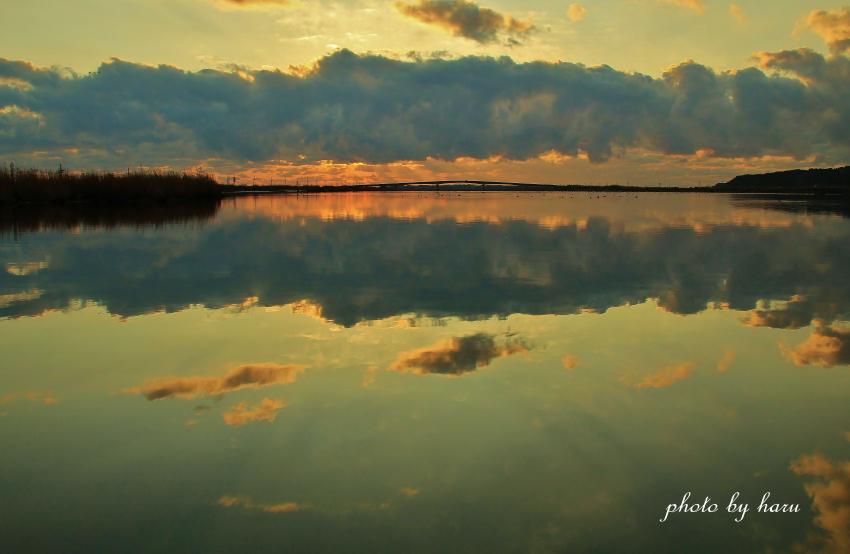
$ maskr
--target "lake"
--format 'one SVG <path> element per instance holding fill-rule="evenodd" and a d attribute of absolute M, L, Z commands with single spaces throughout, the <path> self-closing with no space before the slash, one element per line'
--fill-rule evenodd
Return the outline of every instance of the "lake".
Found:
<path fill-rule="evenodd" d="M 846 552 L 850 547 L 850 218 L 786 202 L 714 194 L 460 193 L 361 194 L 235 197 L 212 209 L 154 211 L 150 217 L 43 216 L 0 224 L 0 537 L 8 551 L 52 552 Z M 673 513 L 662 523 L 667 508 L 690 492 L 692 503 L 720 505 L 715 513 Z M 756 511 L 766 491 L 772 503 L 799 505 L 798 513 Z M 735 492 L 751 509 L 739 523 L 726 507 Z"/>

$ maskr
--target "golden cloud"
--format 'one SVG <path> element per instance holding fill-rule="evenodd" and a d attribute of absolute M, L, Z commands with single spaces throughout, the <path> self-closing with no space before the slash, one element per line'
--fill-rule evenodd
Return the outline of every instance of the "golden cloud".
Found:
<path fill-rule="evenodd" d="M 691 362 L 686 362 L 675 365 L 668 366 L 657 372 L 646 376 L 640 381 L 633 386 L 638 389 L 658 389 L 668 387 L 691 376 L 692 372 L 695 367 L 695 363 Z"/>
<path fill-rule="evenodd" d="M 243 402 L 235 405 L 228 411 L 223 413 L 222 416 L 227 425 L 238 426 L 253 422 L 264 421 L 271 422 L 275 420 L 277 416 L 277 412 L 287 405 L 282 401 L 270 398 L 263 398 L 259 404 L 252 408 L 247 403 Z"/>
<path fill-rule="evenodd" d="M 736 356 L 736 352 L 733 350 L 726 350 L 723 354 L 717 364 L 716 368 L 718 372 L 723 373 L 727 372 L 730 368 Z"/>
<path fill-rule="evenodd" d="M 39 402 L 46 406 L 56 405 L 58 401 L 52 393 L 47 391 L 25 391 L 27 392 L 13 393 L 9 393 L 0 397 L 0 405 L 8 403 L 20 398 L 35 402 Z"/>
<path fill-rule="evenodd" d="M 216 503 L 220 506 L 226 508 L 241 507 L 247 510 L 257 510 L 269 513 L 286 513 L 299 511 L 305 507 L 295 502 L 289 502 L 270 504 L 256 503 L 250 497 L 238 496 L 221 496 Z"/>
<path fill-rule="evenodd" d="M 5 266 L 6 272 L 12 275 L 21 276 L 25 276 L 37 273 L 41 270 L 45 269 L 49 267 L 49 262 L 45 261 L 38 262 L 27 262 L 18 264 L 16 263 L 7 263 Z"/>
<path fill-rule="evenodd" d="M 833 53 L 838 54 L 850 50 L 850 6 L 833 11 L 819 10 L 812 11 L 805 20 L 805 24 L 825 41 Z"/>
<path fill-rule="evenodd" d="M 0 308 L 5 308 L 10 306 L 13 304 L 38 299 L 43 295 L 43 291 L 38 289 L 30 289 L 30 290 L 18 293 L 0 294 Z"/>
<path fill-rule="evenodd" d="M 563 367 L 568 370 L 572 370 L 579 366 L 580 360 L 577 356 L 569 354 L 563 357 L 562 362 Z"/>
<path fill-rule="evenodd" d="M 568 18 L 573 22 L 578 22 L 582 20 L 586 17 L 587 11 L 586 7 L 580 3 L 573 3 L 568 7 L 567 14 Z"/>
<path fill-rule="evenodd" d="M 482 44 L 497 42 L 500 38 L 505 37 L 508 45 L 520 44 L 520 40 L 536 29 L 531 22 L 522 21 L 499 13 L 489 8 L 484 8 L 469 0 L 419 0 L 418 4 L 406 4 L 399 2 L 395 5 L 401 13 L 424 23 L 441 27 L 449 31 L 452 35 L 467 38 Z"/>
<path fill-rule="evenodd" d="M 793 462 L 790 468 L 796 475 L 813 477 L 817 480 L 803 485 L 812 502 L 812 508 L 816 514 L 814 523 L 826 532 L 826 537 L 812 537 L 809 551 L 818 551 L 826 553 L 843 553 L 850 552 L 850 461 L 835 462 L 819 454 L 803 456 Z"/>
<path fill-rule="evenodd" d="M 252 6 L 275 5 L 286 5 L 291 3 L 290 0 L 218 0 L 226 4 L 234 5 L 243 7 Z"/>
<path fill-rule="evenodd" d="M 28 82 L 14 77 L 4 76 L 0 76 L 0 87 L 7 87 L 15 89 L 22 91 L 28 91 L 33 89 L 32 85 Z"/>
<path fill-rule="evenodd" d="M 269 513 L 283 513 L 299 511 L 301 508 L 299 504 L 292 502 L 281 503 L 268 505 L 264 505 L 262 508 L 263 511 Z"/>
<path fill-rule="evenodd" d="M 736 3 L 732 3 L 729 7 L 729 12 L 735 21 L 740 25 L 744 25 L 748 22 L 748 17 L 745 11 L 740 5 Z"/>
<path fill-rule="evenodd" d="M 173 397 L 188 399 L 200 396 L 219 396 L 229 392 L 247 388 L 259 388 L 273 385 L 293 383 L 306 367 L 301 365 L 283 365 L 272 363 L 256 363 L 237 366 L 229 371 L 225 375 L 218 377 L 195 376 L 191 377 L 167 377 L 153 380 L 139 387 L 124 389 L 126 394 L 142 394 L 149 400 L 156 400 Z"/>
<path fill-rule="evenodd" d="M 420 374 L 438 374 L 458 376 L 489 365 L 495 359 L 529 351 L 529 346 L 520 339 L 509 338 L 499 344 L 494 336 L 486 333 L 479 333 L 462 337 L 452 338 L 427 348 L 402 353 L 391 368 L 396 371 Z"/>
<path fill-rule="evenodd" d="M 782 351 L 796 366 L 813 365 L 826 368 L 838 365 L 850 365 L 850 329 L 840 329 L 829 327 L 825 327 L 816 330 L 805 342 L 792 349 L 787 348 L 784 344 L 779 344 Z"/>
<path fill-rule="evenodd" d="M 667 0 L 667 2 L 676 5 L 687 8 L 699 14 L 703 14 L 705 11 L 705 7 L 701 0 Z"/>

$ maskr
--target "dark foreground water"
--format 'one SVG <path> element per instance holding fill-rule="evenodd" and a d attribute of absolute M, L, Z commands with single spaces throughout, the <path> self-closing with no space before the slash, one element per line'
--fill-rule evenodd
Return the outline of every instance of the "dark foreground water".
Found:
<path fill-rule="evenodd" d="M 59 224 L 35 219 L 7 224 L 0 239 L 0 550 L 19 552 L 849 552 L 850 544 L 850 219 L 717 195 L 411 194 L 244 198 L 184 216 L 113 219 L 63 215 Z M 690 491 L 692 504 L 719 505 L 713 513 L 664 513 Z M 750 509 L 739 523 L 726 509 L 733 493 Z M 768 513 L 756 511 L 765 492 L 773 503 L 800 511 Z"/>

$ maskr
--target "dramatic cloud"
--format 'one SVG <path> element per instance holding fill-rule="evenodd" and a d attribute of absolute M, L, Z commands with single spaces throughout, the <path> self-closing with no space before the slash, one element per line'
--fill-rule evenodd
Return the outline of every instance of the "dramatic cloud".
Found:
<path fill-rule="evenodd" d="M 494 359 L 528 351 L 529 347 L 521 340 L 510 337 L 499 344 L 493 335 L 480 333 L 457 338 L 452 338 L 435 346 L 402 354 L 392 366 L 392 370 L 420 374 L 461 375 L 489 365 Z"/>
<path fill-rule="evenodd" d="M 274 385 L 292 383 L 306 367 L 298 365 L 283 365 L 271 363 L 259 363 L 242 365 L 234 368 L 221 377 L 209 377 L 203 376 L 162 378 L 151 381 L 140 387 L 131 388 L 123 392 L 131 394 L 142 394 L 149 400 L 156 400 L 173 397 L 186 398 L 194 398 L 198 396 L 217 396 L 245 388 L 259 388 Z M 246 409 L 243 405 L 242 412 Z"/>
<path fill-rule="evenodd" d="M 850 461 L 835 462 L 819 454 L 803 456 L 791 463 L 791 471 L 798 475 L 815 478 L 817 480 L 805 484 L 805 489 L 812 502 L 812 507 L 815 514 L 815 524 L 826 532 L 826 537 L 812 537 L 806 552 L 841 553 L 850 552 Z"/>
<path fill-rule="evenodd" d="M 676 365 L 668 366 L 657 372 L 648 375 L 633 385 L 638 389 L 656 389 L 665 388 L 690 377 L 695 366 L 694 362 L 687 362 Z"/>
<path fill-rule="evenodd" d="M 531 22 L 525 22 L 501 14 L 491 9 L 482 7 L 468 0 L 419 0 L 419 4 L 405 4 L 400 2 L 395 5 L 404 14 L 425 23 L 442 27 L 454 35 L 467 38 L 482 44 L 493 43 L 504 39 L 507 44 L 519 44 L 522 39 L 535 29 Z"/>
<path fill-rule="evenodd" d="M 850 50 L 850 6 L 833 11 L 817 10 L 811 12 L 808 16 L 805 22 L 808 27 L 823 38 L 835 55 Z"/>
<path fill-rule="evenodd" d="M 287 405 L 282 401 L 270 398 L 263 398 L 259 404 L 251 408 L 244 402 L 234 405 L 229 411 L 222 413 L 222 417 L 227 425 L 238 426 L 253 422 L 264 421 L 271 422 L 275 420 L 277 416 L 277 412 Z"/>
<path fill-rule="evenodd" d="M 821 367 L 832 367 L 836 365 L 850 365 L 850 329 L 841 329 L 826 327 L 815 330 L 806 341 L 793 349 L 782 346 L 783 351 L 796 366 L 813 365 Z"/>
<path fill-rule="evenodd" d="M 568 18 L 573 22 L 578 22 L 584 19 L 587 13 L 587 9 L 583 4 L 579 3 L 573 3 L 568 7 L 567 14 Z"/>
<path fill-rule="evenodd" d="M 807 50 L 760 55 L 761 64 L 777 74 L 768 75 L 755 68 L 719 74 L 700 64 L 687 62 L 670 69 L 660 78 L 621 72 L 606 66 L 592 68 L 570 63 L 516 63 L 507 58 L 474 57 L 404 61 L 341 50 L 320 60 L 314 67 L 297 74 L 248 70 L 187 72 L 168 66 L 152 67 L 113 60 L 87 76 L 76 76 L 54 69 L 39 69 L 25 63 L 0 60 L 0 76 L 27 82 L 29 88 L 0 86 L 0 156 L 9 159 L 36 151 L 62 155 L 91 151 L 119 166 L 128 163 L 169 164 L 211 158 L 245 161 L 287 160 L 302 164 L 323 160 L 381 163 L 405 160 L 475 158 L 529 159 L 551 152 L 575 156 L 585 152 L 592 162 L 601 162 L 631 147 L 664 154 L 704 154 L 720 157 L 790 156 L 803 159 L 813 155 L 846 157 L 850 149 L 850 59 L 840 55 L 829 59 Z"/>

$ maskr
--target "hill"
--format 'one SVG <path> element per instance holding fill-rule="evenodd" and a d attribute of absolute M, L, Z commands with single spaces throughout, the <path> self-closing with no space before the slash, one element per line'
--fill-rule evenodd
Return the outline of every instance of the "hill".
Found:
<path fill-rule="evenodd" d="M 713 188 L 720 192 L 744 192 L 785 193 L 789 192 L 835 194 L 835 193 L 846 194 L 850 193 L 850 166 L 821 169 L 801 169 L 761 174 L 750 174 L 738 176 L 725 183 L 719 183 Z"/>

